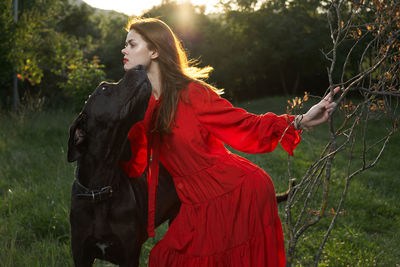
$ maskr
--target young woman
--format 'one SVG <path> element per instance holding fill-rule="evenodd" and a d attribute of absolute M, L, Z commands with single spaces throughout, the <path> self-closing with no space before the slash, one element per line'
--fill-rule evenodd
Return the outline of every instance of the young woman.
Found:
<path fill-rule="evenodd" d="M 149 206 L 148 229 L 149 236 L 154 236 L 155 194 L 158 158 L 172 175 L 177 192 L 182 203 L 179 213 L 162 240 L 155 245 L 150 254 L 149 266 L 285 266 L 285 255 L 282 228 L 277 209 L 274 186 L 268 174 L 252 163 L 228 151 L 223 144 L 227 144 L 237 150 L 249 153 L 260 153 L 271 152 L 279 143 L 292 156 L 294 149 L 300 141 L 298 129 L 319 125 L 327 120 L 329 112 L 336 108 L 329 95 L 303 115 L 297 117 L 285 115 L 279 116 L 272 113 L 261 115 L 255 115 L 234 107 L 226 100 L 218 96 L 220 91 L 199 79 L 206 78 L 211 68 L 197 68 L 190 65 L 178 39 L 166 24 L 156 19 L 137 19 L 130 22 L 127 29 L 126 47 L 122 51 L 124 58 L 124 69 L 128 70 L 140 64 L 146 68 L 153 92 L 145 118 L 142 122 L 135 124 L 129 133 L 133 156 L 123 167 L 131 178 L 141 174 L 149 161 L 148 147 L 151 147 L 152 155 L 151 173 L 149 184 Z"/>

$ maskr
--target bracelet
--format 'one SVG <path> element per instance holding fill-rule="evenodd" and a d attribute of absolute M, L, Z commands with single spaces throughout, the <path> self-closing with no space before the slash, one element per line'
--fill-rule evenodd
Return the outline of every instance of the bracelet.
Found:
<path fill-rule="evenodd" d="M 301 122 L 303 119 L 303 114 L 299 115 L 296 115 L 294 119 L 294 126 L 296 130 L 303 130 L 303 126 L 302 126 Z"/>

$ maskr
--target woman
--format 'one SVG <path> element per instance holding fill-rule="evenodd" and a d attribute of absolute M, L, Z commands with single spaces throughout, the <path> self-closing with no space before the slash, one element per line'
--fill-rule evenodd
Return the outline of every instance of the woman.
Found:
<path fill-rule="evenodd" d="M 142 173 L 149 161 L 150 147 L 152 151 L 151 175 L 149 181 L 149 207 L 148 228 L 149 236 L 154 236 L 155 194 L 158 158 L 172 175 L 177 192 L 182 203 L 179 213 L 162 240 L 155 245 L 150 254 L 149 266 L 285 266 L 285 255 L 282 229 L 277 210 L 274 186 L 269 176 L 261 169 L 252 163 L 228 151 L 223 144 L 227 144 L 235 149 L 249 153 L 263 153 L 273 151 L 280 141 L 283 148 L 291 155 L 300 140 L 298 129 L 315 126 L 326 121 L 329 112 L 336 108 L 329 95 L 302 116 L 278 116 L 274 114 L 255 115 L 234 107 L 227 101 L 219 96 L 220 91 L 198 79 L 206 78 L 211 69 L 191 67 L 183 50 L 175 35 L 165 23 L 156 19 L 137 19 L 130 22 L 127 29 L 126 47 L 122 51 L 124 58 L 124 69 L 128 70 L 140 64 L 146 68 L 153 92 L 144 121 L 134 125 L 129 134 L 133 155 L 130 161 L 123 164 L 124 169 L 130 177 L 137 177 Z"/>

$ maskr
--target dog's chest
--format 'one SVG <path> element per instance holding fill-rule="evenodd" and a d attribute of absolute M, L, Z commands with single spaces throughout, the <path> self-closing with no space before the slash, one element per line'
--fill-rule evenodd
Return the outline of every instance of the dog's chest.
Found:
<path fill-rule="evenodd" d="M 102 252 L 103 255 L 107 254 L 106 253 L 105 251 L 107 247 L 108 249 L 109 245 L 110 244 L 106 243 L 97 242 L 96 245 Z"/>

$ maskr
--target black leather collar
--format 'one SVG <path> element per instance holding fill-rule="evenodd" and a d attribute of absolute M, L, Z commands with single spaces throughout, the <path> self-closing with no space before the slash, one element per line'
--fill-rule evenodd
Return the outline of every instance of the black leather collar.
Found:
<path fill-rule="evenodd" d="M 78 180 L 79 179 L 75 179 L 73 185 L 72 196 L 76 197 L 80 199 L 93 200 L 91 201 L 96 202 L 106 200 L 112 197 L 114 191 L 112 186 L 106 186 L 100 189 L 92 190 L 82 185 Z"/>

